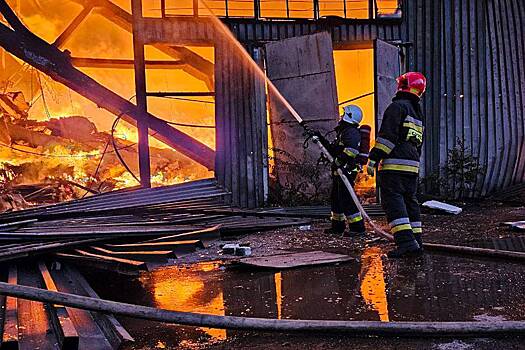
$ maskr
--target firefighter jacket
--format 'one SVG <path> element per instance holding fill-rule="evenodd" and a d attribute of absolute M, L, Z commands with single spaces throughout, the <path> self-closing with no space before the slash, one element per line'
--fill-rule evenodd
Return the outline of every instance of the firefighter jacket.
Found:
<path fill-rule="evenodd" d="M 371 151 L 369 157 L 372 162 L 380 162 L 378 169 L 381 172 L 400 172 L 406 174 L 412 174 L 417 176 L 419 172 L 421 149 L 423 142 L 423 134 L 424 130 L 423 117 L 419 103 L 419 98 L 412 94 L 404 92 L 398 92 L 385 112 L 375 145 Z"/>
<path fill-rule="evenodd" d="M 357 172 L 357 168 L 356 157 L 360 154 L 359 149 L 361 138 L 361 133 L 357 124 L 351 124 L 342 120 L 335 129 L 337 135 L 332 147 L 333 155 L 334 156 L 336 165 L 345 169 L 349 172 Z"/>

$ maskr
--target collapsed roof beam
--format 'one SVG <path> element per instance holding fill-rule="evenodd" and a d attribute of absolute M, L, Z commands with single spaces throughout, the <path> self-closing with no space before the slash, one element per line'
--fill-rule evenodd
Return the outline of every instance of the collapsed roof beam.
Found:
<path fill-rule="evenodd" d="M 100 68 L 123 69 L 133 69 L 134 65 L 134 61 L 130 59 L 118 59 L 96 58 L 71 57 L 70 61 L 75 67 L 80 68 Z M 145 61 L 145 64 L 148 69 L 175 69 L 179 68 L 185 64 L 180 61 L 172 61 L 152 60 L 150 61 Z"/>
<path fill-rule="evenodd" d="M 145 114 L 145 120 L 142 112 L 133 104 L 97 82 L 93 79 L 76 68 L 72 65 L 69 57 L 61 51 L 33 34 L 26 29 L 22 33 L 16 32 L 3 24 L 0 24 L 0 44 L 5 50 L 61 83 L 110 112 L 121 117 L 126 121 L 136 126 L 138 121 L 145 121 L 151 130 L 152 136 L 170 146 L 176 150 L 210 169 L 214 168 L 215 152 L 203 143 L 172 127 L 165 122 L 149 113 Z M 5 0 L 0 0 L 0 11 L 8 18 L 10 10 L 5 8 Z"/>
<path fill-rule="evenodd" d="M 187 64 L 181 67 L 183 71 L 206 83 L 207 87 L 211 90 L 214 90 L 214 64 L 192 51 L 182 46 L 161 44 L 152 44 L 156 49 L 176 59 L 180 59 Z M 133 20 L 131 14 L 119 6 L 108 0 L 72 0 L 85 7 L 94 6 L 94 11 L 130 33 L 132 33 L 132 26 Z"/>
<path fill-rule="evenodd" d="M 83 8 L 83 9 L 57 38 L 53 44 L 54 45 L 59 48 L 63 48 L 63 47 L 67 41 L 80 25 L 83 23 L 93 10 L 93 6 L 87 6 Z"/>

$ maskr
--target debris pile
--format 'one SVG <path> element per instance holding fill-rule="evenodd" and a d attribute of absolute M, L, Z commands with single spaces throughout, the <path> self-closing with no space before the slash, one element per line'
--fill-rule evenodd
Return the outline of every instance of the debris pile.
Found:
<path fill-rule="evenodd" d="M 89 118 L 81 116 L 73 116 L 58 118 L 49 118 L 43 121 L 29 119 L 30 106 L 21 92 L 0 93 L 0 183 L 3 189 L 2 200 L 12 204 L 2 205 L 0 210 L 16 210 L 28 207 L 30 203 L 45 204 L 83 197 L 87 194 L 111 191 L 116 189 L 139 185 L 134 175 L 138 173 L 137 146 L 129 130 L 115 123 L 116 127 L 108 132 L 100 132 Z M 208 171 L 184 156 L 170 149 L 166 149 L 151 147 L 152 184 L 157 185 L 167 185 L 209 177 Z M 4 193 L 17 197 L 16 200 L 5 197 Z"/>

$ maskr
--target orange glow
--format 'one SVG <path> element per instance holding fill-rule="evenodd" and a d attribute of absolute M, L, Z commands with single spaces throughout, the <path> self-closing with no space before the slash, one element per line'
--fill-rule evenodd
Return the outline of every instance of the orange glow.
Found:
<path fill-rule="evenodd" d="M 389 322 L 388 304 L 386 290 L 386 286 L 384 276 L 384 270 L 381 256 L 382 254 L 381 248 L 377 247 L 365 249 L 361 257 L 362 261 L 360 274 L 361 286 L 360 291 L 365 303 L 378 312 L 380 320 L 384 322 Z"/>
<path fill-rule="evenodd" d="M 315 17 L 314 12 L 314 0 L 259 0 L 260 13 L 260 17 L 265 18 L 298 18 L 312 19 Z M 210 10 L 213 15 L 220 17 L 244 17 L 253 18 L 255 15 L 254 4 L 254 0 L 228 0 L 226 5 L 226 0 L 206 0 L 202 1 L 198 1 L 197 7 L 200 15 L 207 14 Z M 334 16 L 352 19 L 368 19 L 370 15 L 369 0 L 319 0 L 319 17 Z M 166 0 L 166 14 L 170 16 L 189 16 L 194 14 L 193 8 L 194 4 L 194 0 Z M 144 6 L 143 12 L 144 16 L 156 17 L 160 17 L 160 0 L 143 0 Z M 394 12 L 397 8 L 397 0 L 377 0 L 377 10 L 378 14 L 389 14 Z"/>
<path fill-rule="evenodd" d="M 156 307 L 171 310 L 217 315 L 225 316 L 223 293 L 222 288 L 219 284 L 210 284 L 203 273 L 218 270 L 220 264 L 212 262 L 205 262 L 182 267 L 175 267 L 158 270 L 152 272 L 151 279 L 145 287 L 151 290 Z M 222 340 L 226 339 L 226 330 L 220 329 L 200 328 L 214 339 L 218 340 Z"/>
<path fill-rule="evenodd" d="M 0 88 L 5 91 L 22 91 L 31 105 L 28 119 L 34 121 L 47 121 L 51 118 L 82 116 L 93 122 L 98 130 L 107 134 L 115 118 L 112 114 L 100 108 L 93 103 L 8 54 L 0 48 Z M 52 157 L 32 156 L 6 148 L 5 144 L 0 151 L 0 163 L 34 165 L 43 169 L 42 173 L 52 172 L 60 162 L 61 169 L 68 165 L 67 174 L 60 172 L 53 174 L 57 178 L 68 179 L 85 185 L 90 182 L 106 142 L 91 145 L 88 150 L 82 147 L 62 148 L 45 144 L 38 148 L 15 145 L 29 152 L 47 154 Z M 65 43 L 63 49 L 67 49 L 73 57 L 133 59 L 132 35 L 101 15 L 93 11 Z M 173 125 L 215 150 L 215 120 L 214 99 L 210 97 L 191 98 L 148 98 L 148 111 L 160 118 L 172 122 L 189 126 Z M 45 6 L 37 7 L 35 1 L 13 1 L 9 3 L 24 23 L 34 33 L 48 42 L 53 42 L 83 8 L 72 1 L 46 0 Z M 191 180 L 213 177 L 213 173 L 150 136 L 150 146 L 158 151 L 152 152 L 152 184 L 165 185 Z M 162 70 L 146 69 L 147 91 L 206 92 L 210 89 L 205 83 L 180 69 Z M 97 68 L 79 68 L 100 83 L 121 96 L 134 102 L 135 89 L 133 68 L 131 66 L 121 69 Z M 103 166 L 114 165 L 115 169 L 103 170 L 108 179 L 117 183 L 117 188 L 137 185 L 137 181 L 112 156 L 110 160 L 104 159 Z M 114 134 L 119 143 L 136 143 L 138 138 L 136 128 L 121 120 Z M 145 50 L 146 60 L 175 60 L 155 48 L 147 46 Z M 138 175 L 136 147 L 123 152 L 126 162 L 134 172 Z M 212 63 L 214 58 L 212 47 L 186 47 Z M 149 8 L 158 12 L 159 8 L 158 2 L 146 0 L 144 4 L 145 11 Z M 130 11 L 130 0 L 112 0 L 126 11 Z"/>
<path fill-rule="evenodd" d="M 335 71 L 339 103 L 370 93 L 374 93 L 374 53 L 373 49 L 364 49 L 360 50 L 334 50 Z M 375 118 L 374 95 L 370 95 L 351 102 L 340 105 L 340 115 L 343 115 L 343 107 L 349 104 L 354 104 L 359 106 L 363 111 L 364 115 L 362 124 L 371 126 L 372 129 L 371 134 L 372 143 L 375 135 Z M 355 187 L 360 190 L 375 188 L 375 179 L 360 173 Z"/>
<path fill-rule="evenodd" d="M 398 0 L 378 0 L 377 3 L 377 11 L 379 15 L 390 14 L 395 13 L 398 8 L 399 4 L 398 5 Z"/>

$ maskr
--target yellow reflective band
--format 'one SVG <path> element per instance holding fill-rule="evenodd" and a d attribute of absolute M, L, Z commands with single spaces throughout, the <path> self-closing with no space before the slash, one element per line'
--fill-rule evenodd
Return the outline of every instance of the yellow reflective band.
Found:
<path fill-rule="evenodd" d="M 418 228 L 413 228 L 412 231 L 413 229 L 413 233 L 422 233 L 422 228 L 420 227 Z"/>
<path fill-rule="evenodd" d="M 421 126 L 419 126 L 411 122 L 406 122 L 402 124 L 405 127 L 410 128 L 422 133 L 423 131 L 423 127 Z"/>
<path fill-rule="evenodd" d="M 404 165 L 392 164 L 385 164 L 381 165 L 379 170 L 403 171 L 408 172 L 419 174 L 419 168 L 415 166 Z"/>
<path fill-rule="evenodd" d="M 392 228 L 391 231 L 393 233 L 395 233 L 404 230 L 412 230 L 412 228 L 410 224 L 402 224 L 404 225 L 399 225 Z"/>
<path fill-rule="evenodd" d="M 348 221 L 347 219 L 348 223 L 355 223 L 363 220 L 362 216 L 360 215 L 353 218 L 349 218 Z"/>
<path fill-rule="evenodd" d="M 347 155 L 352 158 L 355 158 L 357 155 L 357 153 L 354 153 L 351 149 L 347 148 L 345 148 L 343 152 Z"/>
<path fill-rule="evenodd" d="M 331 220 L 338 221 L 345 221 L 346 218 L 344 214 L 333 213 L 332 211 L 331 216 Z"/>
<path fill-rule="evenodd" d="M 387 146 L 380 143 L 376 143 L 374 147 L 380 150 L 381 150 L 387 154 L 390 154 L 392 151 L 392 149 L 388 147 Z"/>

